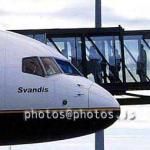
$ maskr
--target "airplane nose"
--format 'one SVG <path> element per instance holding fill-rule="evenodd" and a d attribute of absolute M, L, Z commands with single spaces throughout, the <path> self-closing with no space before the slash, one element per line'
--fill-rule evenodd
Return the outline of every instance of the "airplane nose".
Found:
<path fill-rule="evenodd" d="M 116 110 L 116 108 L 120 109 L 120 106 L 116 99 L 106 90 L 98 85 L 94 83 L 90 88 L 89 91 L 89 108 L 107 108 L 111 109 L 115 108 Z"/>
<path fill-rule="evenodd" d="M 120 106 L 116 99 L 106 90 L 98 85 L 94 83 L 93 83 L 90 88 L 89 91 L 89 110 L 91 110 L 97 113 L 99 117 L 97 118 L 96 116 L 92 121 L 94 122 L 95 126 L 94 125 L 95 130 L 101 129 L 100 128 L 100 127 L 104 129 L 110 126 L 111 125 L 119 118 L 120 114 Z"/>

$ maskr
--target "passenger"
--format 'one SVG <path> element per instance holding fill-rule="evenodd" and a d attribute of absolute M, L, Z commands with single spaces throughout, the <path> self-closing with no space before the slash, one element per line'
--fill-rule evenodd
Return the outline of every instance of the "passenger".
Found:
<path fill-rule="evenodd" d="M 109 57 L 109 65 L 110 63 L 109 70 L 109 78 L 111 83 L 113 83 L 120 82 L 119 77 L 119 72 L 121 68 L 120 66 L 121 62 L 121 58 L 119 54 L 117 48 L 115 51 L 115 54 L 113 53 L 114 54 Z"/>
<path fill-rule="evenodd" d="M 145 49 L 144 51 L 144 47 L 142 43 L 140 46 L 137 62 L 137 74 L 139 75 L 141 83 L 142 82 L 147 82 L 147 55 Z"/>
<path fill-rule="evenodd" d="M 62 49 L 62 54 L 67 58 L 68 58 L 68 54 L 67 49 Z"/>
<path fill-rule="evenodd" d="M 103 79 L 103 83 L 107 83 L 107 79 L 106 66 L 107 68 L 106 59 L 105 61 L 106 58 L 105 51 L 106 46 L 105 48 L 105 42 L 102 40 L 98 42 L 97 45 L 101 53 L 105 58 L 104 60 L 104 58 L 101 57 L 100 61 L 101 65 L 101 74 Z"/>
<path fill-rule="evenodd" d="M 116 58 L 116 70 L 117 74 L 116 72 L 117 78 L 119 81 L 119 74 L 121 67 L 121 57 L 117 49 L 116 50 L 116 54 L 115 52 Z"/>
<path fill-rule="evenodd" d="M 101 75 L 103 72 L 103 76 L 102 74 L 104 81 L 104 83 L 107 83 L 107 77 L 106 68 L 107 66 L 106 61 L 101 58 Z"/>
<path fill-rule="evenodd" d="M 82 56 L 81 47 L 78 47 L 77 51 L 76 49 L 76 66 L 82 73 Z"/>
<path fill-rule="evenodd" d="M 71 63 L 76 67 L 78 68 L 77 62 L 77 58 L 76 51 L 75 42 L 71 41 L 69 42 L 70 44 L 70 48 L 69 48 L 71 53 L 69 57 L 71 57 L 68 59 L 71 59 Z"/>
<path fill-rule="evenodd" d="M 74 66 L 78 68 L 77 59 L 76 50 L 73 46 L 71 49 L 71 57 L 70 55 L 71 59 L 71 62 Z"/>
<path fill-rule="evenodd" d="M 90 70 L 94 77 L 95 82 L 99 84 L 102 82 L 101 67 L 101 57 L 92 45 L 89 50 L 89 56 L 90 66 Z"/>

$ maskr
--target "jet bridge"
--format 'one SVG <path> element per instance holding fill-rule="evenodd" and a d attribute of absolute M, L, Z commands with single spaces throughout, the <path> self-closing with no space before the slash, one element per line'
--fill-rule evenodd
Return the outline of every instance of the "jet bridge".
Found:
<path fill-rule="evenodd" d="M 92 28 L 70 29 L 52 29 L 30 30 L 12 30 L 15 32 L 26 35 L 33 38 L 38 40 L 46 44 L 54 47 L 61 53 L 70 60 L 70 62 L 76 66 L 82 73 L 86 77 L 94 81 L 105 88 L 111 93 L 115 95 L 120 95 L 127 94 L 127 91 L 136 90 L 150 90 L 150 31 L 125 31 L 122 27 L 118 27 L 110 28 Z M 118 98 L 123 105 L 122 99 Z M 134 100 L 133 104 L 136 102 Z"/>

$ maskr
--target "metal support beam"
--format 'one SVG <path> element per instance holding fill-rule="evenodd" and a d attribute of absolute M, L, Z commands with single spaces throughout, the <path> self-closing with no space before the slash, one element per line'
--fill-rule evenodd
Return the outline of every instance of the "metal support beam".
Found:
<path fill-rule="evenodd" d="M 96 28 L 98 28 L 102 26 L 102 22 L 101 15 L 102 17 L 101 12 L 101 0 L 95 0 L 95 24 Z"/>
<path fill-rule="evenodd" d="M 102 25 L 101 19 L 102 21 L 101 16 L 101 0 L 95 0 L 95 26 L 96 28 L 100 28 Z M 95 150 L 104 150 L 104 130 L 102 130 L 100 131 L 95 133 Z"/>
<path fill-rule="evenodd" d="M 104 130 L 102 130 L 100 131 L 95 134 L 95 150 L 104 150 Z"/>

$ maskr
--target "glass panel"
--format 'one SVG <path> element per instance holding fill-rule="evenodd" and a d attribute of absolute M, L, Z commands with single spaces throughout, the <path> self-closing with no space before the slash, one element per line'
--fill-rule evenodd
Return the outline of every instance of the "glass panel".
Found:
<path fill-rule="evenodd" d="M 81 43 L 81 39 L 78 37 L 73 37 L 69 38 L 54 38 L 52 39 L 55 43 L 59 49 L 67 59 L 69 59 L 71 63 L 75 66 L 82 72 L 82 58 Z"/>
<path fill-rule="evenodd" d="M 92 75 L 93 77 L 93 78 L 95 82 L 100 84 L 103 83 L 113 83 L 120 82 L 122 81 L 121 60 L 121 55 L 120 42 L 118 38 L 119 37 L 105 36 L 103 37 L 91 37 L 89 40 L 87 37 L 86 42 L 86 50 L 88 62 L 88 75 L 90 79 Z"/>
<path fill-rule="evenodd" d="M 36 34 L 34 35 L 34 39 L 35 39 L 41 42 L 45 43 L 46 41 L 46 39 L 45 34 Z"/>
<path fill-rule="evenodd" d="M 146 81 L 150 81 L 150 39 L 146 38 L 148 39 L 145 39 L 143 38 L 141 43 L 143 44 L 143 48 L 145 52 L 142 52 L 144 53 L 142 54 L 146 56 L 142 56 L 144 57 L 143 58 L 144 60 L 144 58 L 145 57 L 145 58 L 145 60 L 142 61 L 145 62 L 145 67 L 143 67 L 143 71 L 145 68 Z"/>
<path fill-rule="evenodd" d="M 60 60 L 58 59 L 56 59 L 56 61 L 60 67 L 63 71 L 65 73 L 71 75 L 81 75 L 69 62 Z"/>
<path fill-rule="evenodd" d="M 48 57 L 42 57 L 39 59 L 41 59 L 45 69 L 47 76 L 49 76 L 55 74 L 61 73 L 61 71 L 60 70 L 52 59 Z"/>
<path fill-rule="evenodd" d="M 138 82 L 145 82 L 149 81 L 149 78 L 150 72 L 148 68 L 150 67 L 150 59 L 149 61 L 150 55 L 150 49 L 148 45 L 148 41 L 150 40 L 146 39 L 144 40 L 142 35 L 138 35 L 134 36 L 125 36 L 124 40 L 125 54 L 125 62 L 127 67 L 126 72 L 127 78 L 127 82 L 135 82 L 135 79 Z M 128 68 L 131 73 L 131 74 L 127 71 Z M 132 73 L 133 77 L 131 76 Z"/>

